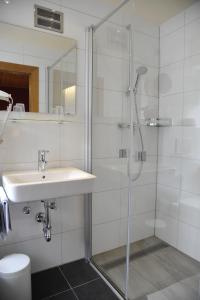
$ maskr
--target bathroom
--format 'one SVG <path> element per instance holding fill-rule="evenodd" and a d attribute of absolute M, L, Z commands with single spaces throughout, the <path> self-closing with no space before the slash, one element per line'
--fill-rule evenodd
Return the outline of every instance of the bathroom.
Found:
<path fill-rule="evenodd" d="M 200 173 L 200 139 L 199 135 L 200 97 L 200 1 L 196 0 L 0 0 L 0 169 L 1 175 L 0 198 L 0 300 L 33 300 L 48 299 L 63 300 L 113 300 L 117 299 L 136 300 L 200 300 L 200 187 L 198 180 Z"/>

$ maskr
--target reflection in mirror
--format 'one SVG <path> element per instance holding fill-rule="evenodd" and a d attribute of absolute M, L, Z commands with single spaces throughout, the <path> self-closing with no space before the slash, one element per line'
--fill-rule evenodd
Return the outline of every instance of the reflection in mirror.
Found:
<path fill-rule="evenodd" d="M 59 114 L 71 115 L 75 114 L 76 110 L 76 71 L 77 51 L 76 47 L 72 47 L 66 54 L 57 61 L 48 69 L 49 73 L 49 112 Z"/>
<path fill-rule="evenodd" d="M 75 114 L 76 86 L 76 40 L 64 37 L 56 34 L 52 34 L 41 31 L 25 28 L 8 24 L 0 23 L 0 89 L 12 95 L 14 100 L 13 111 L 17 113 L 21 112 L 21 118 L 27 118 L 27 112 L 38 112 L 46 114 L 52 113 Z M 0 110 L 6 110 L 6 104 L 0 100 Z"/>

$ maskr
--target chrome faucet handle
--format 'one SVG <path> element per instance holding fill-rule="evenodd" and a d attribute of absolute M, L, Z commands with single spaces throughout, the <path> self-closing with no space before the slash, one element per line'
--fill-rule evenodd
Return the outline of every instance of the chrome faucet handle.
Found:
<path fill-rule="evenodd" d="M 39 150 L 38 153 L 38 170 L 41 171 L 45 171 L 47 162 L 46 155 L 48 152 L 49 154 L 49 150 Z"/>
<path fill-rule="evenodd" d="M 46 159 L 46 154 L 49 153 L 49 150 L 39 150 L 38 153 L 38 159 L 41 161 L 45 161 L 46 160 L 45 157 Z"/>

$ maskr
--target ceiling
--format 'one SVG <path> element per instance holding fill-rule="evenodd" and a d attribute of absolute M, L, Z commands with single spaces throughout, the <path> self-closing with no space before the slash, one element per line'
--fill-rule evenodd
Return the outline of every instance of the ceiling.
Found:
<path fill-rule="evenodd" d="M 145 20 L 156 25 L 159 25 L 174 16 L 178 14 L 184 10 L 189 7 L 194 3 L 200 1 L 200 0 L 130 0 L 130 2 L 123 8 L 130 10 L 128 11 L 133 10 L 133 14 L 138 16 L 142 16 Z M 99 3 L 105 4 L 105 1 L 114 7 L 116 7 L 124 1 L 122 0 L 98 0 Z"/>
<path fill-rule="evenodd" d="M 148 21 L 152 23 L 159 24 L 160 24 L 167 20 L 176 15 L 190 6 L 195 2 L 198 2 L 194 0 L 134 0 L 134 14 L 141 16 L 142 16 Z"/>

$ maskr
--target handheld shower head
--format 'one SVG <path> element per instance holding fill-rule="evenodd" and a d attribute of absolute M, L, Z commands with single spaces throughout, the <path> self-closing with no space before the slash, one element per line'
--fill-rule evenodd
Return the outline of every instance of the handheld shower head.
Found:
<path fill-rule="evenodd" d="M 137 68 L 136 71 L 137 76 L 136 79 L 134 90 L 135 92 L 137 89 L 140 77 L 141 76 L 147 73 L 148 70 L 147 67 L 143 66 L 141 66 Z"/>
<path fill-rule="evenodd" d="M 143 66 L 141 66 L 136 69 L 136 73 L 139 75 L 143 75 L 147 73 L 148 70 L 147 67 Z"/>

